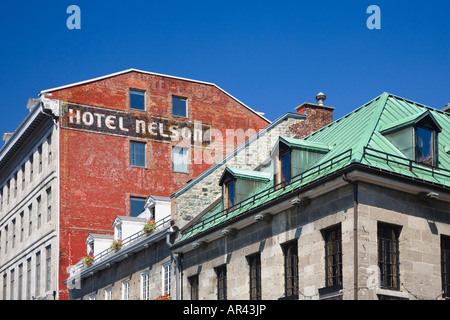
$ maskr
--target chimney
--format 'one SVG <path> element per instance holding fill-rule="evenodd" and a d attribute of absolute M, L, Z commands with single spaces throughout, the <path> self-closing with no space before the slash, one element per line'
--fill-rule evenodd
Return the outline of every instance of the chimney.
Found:
<path fill-rule="evenodd" d="M 295 108 L 297 110 L 297 114 L 303 114 L 306 116 L 306 120 L 300 122 L 293 125 L 289 128 L 292 133 L 294 133 L 296 138 L 301 139 L 316 131 L 333 122 L 333 111 L 335 108 L 323 105 L 326 99 L 326 95 L 320 91 L 316 97 L 317 104 L 306 102 Z"/>
<path fill-rule="evenodd" d="M 445 107 L 441 110 L 448 113 L 450 113 L 450 103 L 447 103 L 446 107 Z"/>

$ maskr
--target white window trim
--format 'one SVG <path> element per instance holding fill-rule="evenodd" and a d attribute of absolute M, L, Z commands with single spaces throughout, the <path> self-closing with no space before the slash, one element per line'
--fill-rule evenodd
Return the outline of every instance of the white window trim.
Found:
<path fill-rule="evenodd" d="M 105 295 L 104 299 L 107 300 L 112 300 L 112 286 L 108 287 L 105 290 Z"/>
<path fill-rule="evenodd" d="M 172 263 L 170 262 L 168 262 L 162 265 L 162 291 L 161 289 L 162 295 L 172 294 L 171 293 L 171 267 Z M 166 270 L 168 267 L 169 271 L 168 275 L 169 275 L 168 279 L 167 280 L 166 274 Z M 166 281 L 168 285 L 168 292 L 166 291 L 165 287 Z"/>
<path fill-rule="evenodd" d="M 148 271 L 141 273 L 141 288 L 140 293 L 141 291 L 141 295 L 140 299 L 143 300 L 150 300 L 150 272 Z M 145 281 L 147 281 L 148 281 L 147 286 L 147 291 L 146 289 L 146 285 Z M 147 292 L 147 297 L 145 297 L 145 289 Z M 147 280 L 146 279 L 147 277 Z"/>
<path fill-rule="evenodd" d="M 146 90 L 131 88 L 129 88 L 128 97 L 129 108 L 130 110 L 134 110 L 138 111 L 145 112 L 146 110 L 147 99 Z M 131 105 L 131 91 L 140 92 L 144 94 L 144 109 L 140 109 L 132 108 Z"/>
<path fill-rule="evenodd" d="M 123 281 L 122 282 L 122 300 L 129 300 L 129 295 L 130 283 L 130 279 L 128 279 Z"/>

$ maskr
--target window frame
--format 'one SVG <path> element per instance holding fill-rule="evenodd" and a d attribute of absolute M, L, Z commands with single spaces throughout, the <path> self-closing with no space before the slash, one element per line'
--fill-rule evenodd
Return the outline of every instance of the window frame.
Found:
<path fill-rule="evenodd" d="M 189 98 L 180 96 L 174 95 L 172 95 L 172 115 L 178 117 L 184 118 L 188 118 L 188 99 Z M 174 102 L 175 98 L 177 100 L 183 100 L 185 103 L 185 111 L 184 115 L 180 115 L 175 113 L 174 106 Z"/>
<path fill-rule="evenodd" d="M 224 264 L 214 268 L 216 273 L 217 287 L 217 300 L 227 300 L 227 271 L 226 264 Z"/>
<path fill-rule="evenodd" d="M 144 211 L 145 207 L 146 198 L 141 197 L 137 196 L 134 196 L 130 195 L 130 209 L 129 216 L 132 217 L 136 217 L 141 213 Z M 138 200 L 143 202 L 142 207 L 142 211 L 141 211 L 136 215 L 132 215 L 132 201 L 134 200 Z"/>
<path fill-rule="evenodd" d="M 287 242 L 282 245 L 282 249 L 284 258 L 284 280 L 285 290 L 284 294 L 286 299 L 298 299 L 299 287 L 299 273 L 298 250 L 298 242 L 296 238 L 295 240 Z"/>
<path fill-rule="evenodd" d="M 343 285 L 343 280 L 342 257 L 343 254 L 342 249 L 342 231 L 341 224 L 339 224 L 322 230 L 322 234 L 324 239 L 325 261 L 325 288 L 334 288 L 337 290 L 342 289 Z"/>
<path fill-rule="evenodd" d="M 249 300 L 262 300 L 262 292 L 261 269 L 261 255 L 259 252 L 254 254 L 247 256 L 247 260 L 249 265 Z"/>
<path fill-rule="evenodd" d="M 130 286 L 130 279 L 125 279 L 127 280 L 122 281 L 122 300 L 129 300 Z"/>
<path fill-rule="evenodd" d="M 189 173 L 189 161 L 188 156 L 189 148 L 174 146 L 172 148 L 172 172 L 177 173 Z M 183 170 L 178 170 L 178 166 L 180 166 L 180 164 L 175 165 L 175 154 L 179 155 L 179 153 L 175 153 L 175 150 L 182 150 L 182 159 L 183 163 L 181 165 Z"/>
<path fill-rule="evenodd" d="M 170 261 L 168 262 L 163 264 L 162 267 L 162 291 L 162 295 L 169 295 L 170 297 L 171 291 L 171 276 L 172 262 Z"/>
<path fill-rule="evenodd" d="M 442 297 L 446 299 L 450 299 L 450 236 L 446 235 L 441 235 L 441 269 L 442 289 L 442 293 L 443 291 Z"/>
<path fill-rule="evenodd" d="M 377 243 L 378 265 L 380 272 L 380 288 L 399 291 L 400 289 L 400 263 L 399 240 L 402 227 L 400 226 L 382 222 L 378 222 L 377 227 Z M 388 255 L 390 251 L 386 251 L 386 241 L 392 241 L 395 247 L 390 247 L 391 251 L 394 255 L 395 262 L 394 260 L 392 263 L 393 257 Z M 387 237 L 384 233 L 385 231 L 389 231 L 393 237 L 389 239 Z"/>
<path fill-rule="evenodd" d="M 200 275 L 196 274 L 189 277 L 188 276 L 188 281 L 190 288 L 190 300 L 199 300 L 199 276 Z"/>
<path fill-rule="evenodd" d="M 146 110 L 146 90 L 137 89 L 133 88 L 129 88 L 129 98 L 128 96 L 129 104 L 129 108 L 130 110 L 143 111 L 145 112 Z M 141 93 L 143 94 L 144 99 L 143 104 L 143 108 L 136 108 L 132 107 L 131 99 L 132 93 L 132 92 Z"/>
<path fill-rule="evenodd" d="M 428 126 L 424 125 L 415 125 L 414 128 L 413 132 L 414 136 L 413 138 L 414 144 L 414 161 L 419 164 L 428 166 L 437 167 L 438 165 L 438 148 L 437 150 L 438 143 L 437 138 L 438 140 L 438 135 L 436 130 Z M 420 156 L 418 153 L 419 129 L 426 130 L 430 132 L 431 132 L 431 145 L 430 147 L 432 160 L 431 158 L 431 163 L 428 163 L 423 160 L 422 161 L 417 158 Z"/>
<path fill-rule="evenodd" d="M 130 149 L 129 147 L 130 153 L 129 152 L 130 158 L 130 165 L 131 167 L 140 168 L 147 168 L 147 143 L 145 142 L 133 140 L 130 140 Z M 139 164 L 136 164 L 137 161 L 133 160 L 137 157 L 135 155 L 134 157 L 134 152 L 132 146 L 133 145 L 142 145 L 144 148 L 144 154 L 143 165 L 140 165 L 141 161 L 139 161 Z"/>
<path fill-rule="evenodd" d="M 148 271 L 141 273 L 141 300 L 150 300 L 150 272 Z"/>

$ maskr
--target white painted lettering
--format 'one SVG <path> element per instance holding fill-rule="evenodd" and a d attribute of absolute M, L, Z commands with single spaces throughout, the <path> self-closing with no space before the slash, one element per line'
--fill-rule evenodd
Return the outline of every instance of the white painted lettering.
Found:
<path fill-rule="evenodd" d="M 91 126 L 93 124 L 94 120 L 94 119 L 93 115 L 89 112 L 84 112 L 82 118 L 84 124 L 88 126 Z"/>
<path fill-rule="evenodd" d="M 116 129 L 115 122 L 116 116 L 110 115 L 106 117 L 105 122 L 106 126 L 110 129 L 114 130 Z"/>

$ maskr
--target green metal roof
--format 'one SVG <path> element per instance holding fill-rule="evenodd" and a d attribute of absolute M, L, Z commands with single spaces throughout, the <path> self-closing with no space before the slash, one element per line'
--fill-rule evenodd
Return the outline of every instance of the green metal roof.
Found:
<path fill-rule="evenodd" d="M 219 181 L 219 185 L 222 185 L 223 180 L 227 173 L 232 175 L 235 178 L 240 179 L 244 179 L 254 181 L 268 182 L 271 178 L 272 174 L 268 172 L 263 172 L 238 168 L 227 166 L 220 180 Z"/>
<path fill-rule="evenodd" d="M 433 183 L 445 187 L 450 187 L 450 128 L 450 114 L 414 102 L 388 93 L 384 93 L 348 114 L 306 137 L 302 140 L 279 138 L 293 145 L 311 145 L 334 146 L 314 164 L 312 168 L 293 178 L 290 184 L 282 188 L 277 189 L 273 187 L 273 182 L 268 182 L 266 188 L 236 206 L 231 212 L 215 210 L 215 214 L 204 215 L 200 221 L 188 228 L 176 243 L 182 242 L 193 236 L 207 231 L 211 228 L 245 213 L 292 191 L 303 187 L 353 163 L 357 163 L 407 177 Z M 410 121 L 414 123 L 415 119 L 421 118 L 425 113 L 429 113 L 442 130 L 439 134 L 438 142 L 439 166 L 433 168 L 418 164 L 408 158 L 379 131 Z"/>
<path fill-rule="evenodd" d="M 314 151 L 319 152 L 327 153 L 331 148 L 326 144 L 314 142 L 315 141 L 309 141 L 292 138 L 287 137 L 283 137 L 279 136 L 279 141 L 284 143 L 291 148 Z"/>

